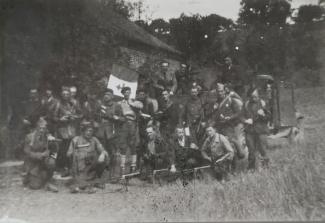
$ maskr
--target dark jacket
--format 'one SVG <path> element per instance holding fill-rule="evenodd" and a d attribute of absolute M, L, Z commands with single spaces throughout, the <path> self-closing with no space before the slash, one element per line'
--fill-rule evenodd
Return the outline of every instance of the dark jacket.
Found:
<path fill-rule="evenodd" d="M 270 119 L 270 111 L 266 109 L 266 103 L 261 99 L 260 98 L 258 102 L 253 102 L 249 100 L 245 103 L 243 111 L 243 118 L 246 119 L 252 119 L 254 124 L 250 125 L 246 124 L 245 131 L 249 133 L 263 134 L 267 134 L 269 133 L 268 122 Z M 260 110 L 261 108 L 264 112 L 266 116 L 262 116 L 258 114 L 258 110 Z"/>

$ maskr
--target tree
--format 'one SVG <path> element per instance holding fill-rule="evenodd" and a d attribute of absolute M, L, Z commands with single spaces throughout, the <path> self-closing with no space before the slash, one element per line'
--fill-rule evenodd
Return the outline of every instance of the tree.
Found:
<path fill-rule="evenodd" d="M 273 25 L 275 24 L 280 25 L 284 25 L 287 19 L 291 13 L 291 7 L 290 3 L 286 0 L 242 0 L 241 3 L 241 9 L 240 9 L 238 22 L 242 24 L 252 25 L 256 26 L 267 25 Z"/>
<path fill-rule="evenodd" d="M 303 5 L 299 7 L 298 14 L 295 20 L 298 23 L 305 23 L 303 24 L 311 23 L 316 20 L 317 20 L 321 19 L 324 15 L 324 9 L 322 6 L 318 5 Z"/>

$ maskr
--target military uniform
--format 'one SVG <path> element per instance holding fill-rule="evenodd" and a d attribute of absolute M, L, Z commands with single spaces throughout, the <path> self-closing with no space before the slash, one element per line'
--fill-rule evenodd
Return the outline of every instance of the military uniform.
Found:
<path fill-rule="evenodd" d="M 266 162 L 268 161 L 267 152 L 266 154 L 267 146 L 267 136 L 269 133 L 268 122 L 270 118 L 270 112 L 266 108 L 266 103 L 260 98 L 256 103 L 250 100 L 245 103 L 243 114 L 246 119 L 253 119 L 253 125 L 246 125 L 245 129 L 246 135 L 246 142 L 249 150 L 249 154 L 248 158 L 249 164 L 248 169 L 255 169 L 256 157 L 256 152 L 258 151 Z M 265 114 L 264 116 L 258 114 L 258 110 L 263 110 Z"/>
<path fill-rule="evenodd" d="M 83 118 L 86 120 L 90 121 L 94 121 L 95 119 L 95 114 L 99 106 L 99 102 L 96 100 L 88 100 L 83 103 L 82 110 Z"/>
<path fill-rule="evenodd" d="M 153 170 L 161 169 L 163 168 L 167 168 L 168 166 L 171 162 L 170 156 L 170 152 L 168 151 L 168 147 L 166 142 L 161 138 L 157 136 L 154 140 L 146 142 L 145 151 L 143 157 L 143 167 L 142 171 L 149 179 L 152 175 Z"/>
<path fill-rule="evenodd" d="M 54 144 L 48 144 L 47 137 L 46 135 L 40 135 L 37 131 L 33 131 L 33 132 L 27 135 L 25 139 L 24 151 L 25 153 L 25 166 L 27 171 L 27 175 L 26 175 L 24 180 L 24 184 L 28 186 L 32 189 L 39 189 L 42 187 L 52 178 L 55 167 L 55 158 L 50 156 L 51 154 L 48 146 L 57 146 Z"/>
<path fill-rule="evenodd" d="M 72 139 L 67 154 L 68 157 L 71 157 L 72 163 L 72 175 L 76 184 L 80 187 L 85 187 L 90 185 L 90 187 L 92 183 L 97 183 L 96 181 L 101 177 L 106 165 L 107 160 L 106 158 L 103 162 L 99 162 L 98 159 L 99 155 L 105 151 L 102 145 L 96 137 L 91 137 L 93 138 L 87 139 L 82 136 L 77 136 Z"/>
<path fill-rule="evenodd" d="M 137 159 L 136 152 L 136 147 L 139 142 L 137 118 L 137 112 L 143 108 L 143 104 L 139 101 L 131 100 L 128 101 L 124 99 L 118 103 L 121 108 L 122 116 L 123 119 L 120 125 L 119 130 L 119 146 L 121 154 L 122 154 L 121 159 L 121 168 L 123 169 L 125 168 L 126 154 L 129 148 L 132 158 L 131 165 L 132 168 L 135 168 Z"/>
<path fill-rule="evenodd" d="M 82 116 L 81 113 L 80 108 L 77 104 L 72 102 L 68 102 L 64 103 L 65 102 L 60 101 L 57 105 L 55 110 L 54 117 L 57 124 L 57 133 L 59 138 L 62 139 L 61 145 L 58 153 L 57 164 L 58 167 L 61 168 L 67 167 L 69 164 L 69 162 L 66 156 L 66 153 L 69 147 L 69 146 L 71 139 L 77 135 L 77 131 L 79 120 Z M 67 121 L 62 120 L 63 117 L 69 117 Z"/>
<path fill-rule="evenodd" d="M 57 99 L 52 96 L 52 97 L 44 99 L 43 98 L 42 105 L 42 114 L 45 118 L 48 123 L 48 128 L 50 133 L 52 134 L 56 134 L 55 129 L 56 131 L 56 126 L 55 119 L 54 115 L 56 107 L 59 102 L 58 99 Z"/>
<path fill-rule="evenodd" d="M 162 113 L 159 118 L 160 124 L 160 131 L 163 137 L 167 138 L 166 139 L 171 137 L 171 136 L 174 132 L 177 125 L 181 125 L 183 120 L 184 109 L 183 105 L 175 103 L 170 100 L 167 102 L 162 103 L 160 108 L 161 108 Z"/>
<path fill-rule="evenodd" d="M 198 144 L 198 142 L 200 131 L 200 127 L 201 123 L 204 119 L 204 109 L 202 101 L 199 97 L 195 97 L 197 98 L 190 98 L 186 104 L 185 107 L 185 116 L 186 124 L 189 128 L 190 129 L 190 133 L 192 137 L 196 144 Z"/>
<path fill-rule="evenodd" d="M 157 84 L 160 86 L 162 86 L 162 89 L 166 89 L 170 92 L 176 93 L 178 83 L 176 78 L 175 73 L 166 71 L 162 72 L 161 72 L 158 77 Z M 161 95 L 161 92 L 157 92 L 156 95 Z"/>
<path fill-rule="evenodd" d="M 182 170 L 186 169 L 193 168 L 198 165 L 198 164 L 200 160 L 200 152 L 199 150 L 190 148 L 191 144 L 194 143 L 195 145 L 195 141 L 190 137 L 185 135 L 181 138 L 175 137 L 172 138 L 171 142 L 172 152 L 171 157 L 172 161 L 176 166 L 176 168 Z"/>
<path fill-rule="evenodd" d="M 236 153 L 241 159 L 244 155 L 244 151 L 245 139 L 244 128 L 243 124 L 241 120 L 242 107 L 243 105 L 242 101 L 237 98 L 234 98 L 230 96 L 226 96 L 226 98 L 218 101 L 215 105 L 214 110 L 215 108 L 214 118 L 216 129 L 223 135 L 227 136 L 230 141 L 235 144 Z M 229 119 L 225 121 L 224 117 L 229 117 Z"/>
<path fill-rule="evenodd" d="M 227 176 L 228 171 L 229 172 L 231 164 L 229 160 L 234 156 L 234 151 L 226 137 L 218 133 L 214 133 L 216 134 L 213 137 L 209 137 L 205 140 L 201 149 L 201 151 L 203 158 L 207 158 L 208 157 L 210 158 L 212 162 L 212 166 L 218 180 L 220 180 Z M 215 165 L 215 161 L 216 161 L 227 154 L 229 154 L 230 157 L 231 158 Z"/>
<path fill-rule="evenodd" d="M 109 103 L 99 102 L 98 106 L 95 113 L 95 123 L 97 123 L 97 129 L 95 134 L 102 144 L 107 152 L 109 153 L 110 160 L 109 161 L 111 178 L 113 176 L 115 165 L 117 149 L 118 142 L 119 140 L 118 136 L 119 132 L 119 127 L 123 119 L 122 116 L 122 111 L 120 105 L 116 102 L 112 101 Z M 113 116 L 117 116 L 120 120 L 115 120 Z"/>
<path fill-rule="evenodd" d="M 141 113 L 152 116 L 151 117 L 151 119 L 141 116 L 139 118 L 139 126 L 140 146 L 140 154 L 138 155 L 142 155 L 143 151 L 142 151 L 145 145 L 146 132 L 145 131 L 148 124 L 153 124 L 151 125 L 157 126 L 157 120 L 155 119 L 155 115 L 158 110 L 158 103 L 156 99 L 153 99 L 149 97 L 148 97 L 143 100 L 140 101 L 143 103 L 143 108 L 141 109 Z"/>
<path fill-rule="evenodd" d="M 222 71 L 221 82 L 225 84 L 230 84 L 235 92 L 239 94 L 242 98 L 243 97 L 245 93 L 245 89 L 244 87 L 245 83 L 244 79 L 245 79 L 243 71 L 241 70 L 239 66 L 235 65 L 232 65 L 228 66 L 224 66 Z"/>

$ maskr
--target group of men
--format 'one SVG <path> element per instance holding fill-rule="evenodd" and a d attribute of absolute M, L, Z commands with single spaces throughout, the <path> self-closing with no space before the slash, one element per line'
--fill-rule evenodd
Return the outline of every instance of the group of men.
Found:
<path fill-rule="evenodd" d="M 154 170 L 166 169 L 172 174 L 185 173 L 184 171 L 204 165 L 210 165 L 214 176 L 220 180 L 225 179 L 227 175 L 235 165 L 237 159 L 242 159 L 245 155 L 245 147 L 248 147 L 249 169 L 255 169 L 256 151 L 260 152 L 263 158 L 263 162 L 267 165 L 268 159 L 266 153 L 266 139 L 270 114 L 267 103 L 259 97 L 258 89 L 251 89 L 248 93 L 248 98 L 245 102 L 240 95 L 223 83 L 217 83 L 213 91 L 217 99 L 209 103 L 205 98 L 202 89 L 197 84 L 193 84 L 188 91 L 190 96 L 185 100 L 177 100 L 173 93 L 175 89 L 161 88 L 157 91 L 160 96 L 156 98 L 151 98 L 147 89 L 138 89 L 136 99 L 130 98 L 131 88 L 123 87 L 121 91 L 124 97 L 117 101 L 112 89 L 107 89 L 100 95 L 89 94 L 84 102 L 80 102 L 76 96 L 76 87 L 62 87 L 60 98 L 55 98 L 51 89 L 47 89 L 41 100 L 37 89 L 32 89 L 22 118 L 27 134 L 24 145 L 26 172 L 24 184 L 35 190 L 46 185 L 50 189 L 56 191 L 51 181 L 54 171 L 61 173 L 62 178 L 71 174 L 75 183 L 70 191 L 75 193 L 86 190 L 92 191 L 94 186 L 102 186 L 101 178 L 106 168 L 110 174 L 110 180 L 114 180 L 114 172 L 119 162 L 118 176 L 141 171 L 141 179 L 152 181 Z"/>

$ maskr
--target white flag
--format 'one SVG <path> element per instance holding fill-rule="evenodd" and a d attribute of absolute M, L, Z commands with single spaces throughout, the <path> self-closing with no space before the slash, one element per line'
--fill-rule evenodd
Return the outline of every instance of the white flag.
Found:
<path fill-rule="evenodd" d="M 130 87 L 131 89 L 131 93 L 130 98 L 135 99 L 138 85 L 138 73 L 134 71 L 119 65 L 114 64 L 113 67 L 112 72 L 110 75 L 107 87 L 108 88 L 112 89 L 114 93 L 114 95 L 118 96 L 123 97 L 121 91 L 123 87 Z"/>

